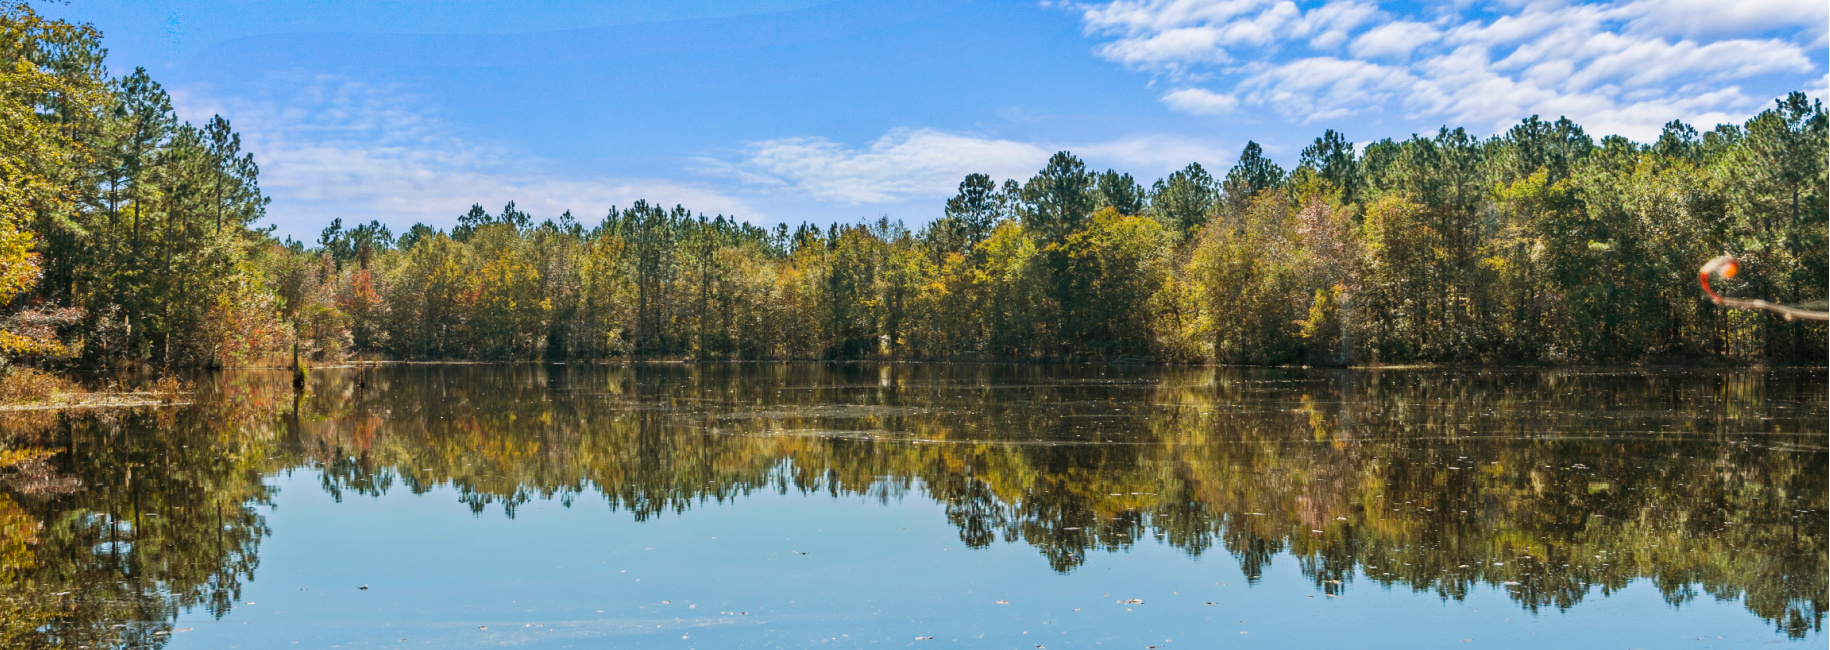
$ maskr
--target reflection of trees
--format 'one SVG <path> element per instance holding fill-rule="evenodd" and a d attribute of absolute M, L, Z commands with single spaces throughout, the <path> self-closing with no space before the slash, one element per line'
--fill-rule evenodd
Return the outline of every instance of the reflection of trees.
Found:
<path fill-rule="evenodd" d="M 338 496 L 451 485 L 476 512 L 595 491 L 640 520 L 762 490 L 814 492 L 885 500 L 917 491 L 939 501 L 969 547 L 1002 541 L 1030 544 L 1058 571 L 1072 571 L 1092 552 L 1123 549 L 1148 536 L 1193 554 L 1226 552 L 1254 581 L 1284 552 L 1322 589 L 1335 594 L 1362 580 L 1460 598 L 1478 588 L 1502 587 L 1524 608 L 1567 607 L 1646 578 L 1675 605 L 1702 596 L 1737 599 L 1793 637 L 1821 628 L 1827 602 L 1825 404 L 1822 373 L 1770 376 L 1759 373 L 1655 374 L 1373 372 L 1353 374 L 1198 370 L 1132 373 L 984 366 L 762 366 L 422 366 L 318 371 L 295 416 L 283 375 L 234 374 L 187 409 L 104 421 L 72 417 L 52 429 L 75 445 L 64 462 L 92 488 L 69 498 L 20 502 L 48 525 L 37 556 L 71 553 L 82 560 L 22 573 L 52 592 L 114 580 L 90 601 L 135 604 L 58 620 L 147 621 L 142 638 L 179 607 L 222 602 L 249 573 L 260 535 L 261 473 L 307 464 L 321 470 L 325 489 Z M 111 529 L 195 550 L 187 559 L 148 544 L 106 546 Z M 139 555 L 125 561 L 106 556 L 110 547 Z M 125 637 L 96 636 L 95 644 L 124 643 Z M 139 568 L 158 552 L 158 570 Z M 201 530 L 228 536 L 197 541 Z"/>
<path fill-rule="evenodd" d="M 1825 605 L 1825 462 L 1820 425 L 1825 413 L 1821 374 L 1767 381 L 1758 373 L 1615 375 L 1579 373 L 1235 373 L 1209 370 L 1051 380 L 1043 369 L 967 366 L 654 365 L 632 369 L 446 366 L 400 368 L 321 378 L 298 444 L 326 469 L 332 489 L 372 492 L 397 479 L 416 490 L 449 481 L 475 509 L 596 490 L 640 519 L 765 488 L 877 497 L 917 489 L 939 501 L 969 547 L 1018 540 L 1036 547 L 1057 570 L 1073 570 L 1091 550 L 1119 550 L 1148 535 L 1193 554 L 1222 549 L 1254 580 L 1281 553 L 1292 553 L 1321 589 L 1336 593 L 1358 578 L 1461 598 L 1478 585 L 1502 586 L 1525 608 L 1566 607 L 1646 577 L 1675 605 L 1701 595 L 1743 599 L 1751 610 L 1795 636 L 1821 627 Z"/>
<path fill-rule="evenodd" d="M 272 457 L 279 424 L 275 386 L 251 385 L 247 381 L 219 383 L 192 407 L 76 413 L 5 422 L 5 434 L 60 452 L 54 459 L 59 471 L 80 481 L 80 488 L 69 494 L 19 493 L 16 515 L 29 518 L 25 561 L 0 565 L 0 646 L 8 647 L 156 647 L 164 644 L 170 621 L 181 611 L 199 606 L 219 617 L 228 612 L 257 565 L 256 551 L 267 530 L 257 508 L 271 499 L 261 477 L 281 467 Z M 21 539 L 16 529 L 0 530 L 0 545 Z"/>

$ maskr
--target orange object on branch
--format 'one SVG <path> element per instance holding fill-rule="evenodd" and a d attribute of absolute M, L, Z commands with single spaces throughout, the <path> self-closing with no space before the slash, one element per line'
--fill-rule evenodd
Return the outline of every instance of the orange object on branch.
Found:
<path fill-rule="evenodd" d="M 1699 281 L 1702 288 L 1716 304 L 1731 308 L 1769 311 L 1783 315 L 1787 320 L 1798 319 L 1830 321 L 1830 312 L 1807 310 L 1789 306 L 1776 304 L 1761 300 L 1743 299 L 1722 296 L 1711 287 L 1710 280 L 1713 275 L 1720 275 L 1724 278 L 1733 278 L 1739 272 L 1739 260 L 1730 255 L 1724 255 L 1711 260 L 1699 269 Z"/>

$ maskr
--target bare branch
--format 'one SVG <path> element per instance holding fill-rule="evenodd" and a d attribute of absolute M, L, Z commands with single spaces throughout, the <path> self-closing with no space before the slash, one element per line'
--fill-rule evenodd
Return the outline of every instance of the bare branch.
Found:
<path fill-rule="evenodd" d="M 1739 271 L 1739 262 L 1734 256 L 1724 255 L 1711 260 L 1699 269 L 1699 280 L 1702 288 L 1716 304 L 1730 308 L 1768 311 L 1782 315 L 1788 320 L 1801 319 L 1809 320 L 1830 321 L 1830 312 L 1807 310 L 1789 306 L 1776 304 L 1761 300 L 1724 297 L 1716 292 L 1710 285 L 1710 276 L 1718 274 L 1725 278 L 1733 278 Z"/>

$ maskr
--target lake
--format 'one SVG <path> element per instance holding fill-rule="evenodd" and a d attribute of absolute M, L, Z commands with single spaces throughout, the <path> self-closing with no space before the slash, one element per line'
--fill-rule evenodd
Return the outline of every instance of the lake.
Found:
<path fill-rule="evenodd" d="M 197 377 L 192 403 L 133 410 L 5 413 L 0 426 L 58 452 L 48 474 L 10 476 L 0 488 L 0 640 L 21 647 L 329 648 L 806 647 L 1195 648 L 1229 647 L 1658 648 L 1824 647 L 1830 517 L 1826 510 L 1826 373 L 1822 370 L 1335 370 L 887 364 L 636 364 L 624 366 L 414 365 L 315 369 L 302 396 L 284 372 L 242 371 Z"/>

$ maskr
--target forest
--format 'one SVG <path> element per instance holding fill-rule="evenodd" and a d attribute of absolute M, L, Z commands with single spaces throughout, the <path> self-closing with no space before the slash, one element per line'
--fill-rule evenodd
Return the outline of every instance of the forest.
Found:
<path fill-rule="evenodd" d="M 309 358 L 419 360 L 786 359 L 1077 361 L 1313 365 L 1662 363 L 1823 364 L 1825 325 L 1715 307 L 1695 286 L 1697 267 L 1724 252 L 1741 257 L 1744 271 L 1724 292 L 1786 303 L 1821 303 L 1827 295 L 1827 116 L 1820 100 L 1795 91 L 1743 123 L 1704 128 L 1671 120 L 1654 142 L 1592 136 L 1572 120 L 1529 117 L 1490 138 L 1459 128 L 1363 143 L 1326 129 L 1288 170 L 1250 142 L 1226 171 L 1193 164 L 1154 182 L 1091 166 L 1065 150 L 1026 180 L 967 175 L 930 220 L 765 226 L 642 201 L 595 216 L 472 207 L 448 230 L 419 223 L 396 234 L 379 214 L 332 221 L 312 243 L 274 237 L 255 160 L 223 117 L 195 125 L 177 118 L 169 95 L 142 69 L 112 77 L 94 28 L 47 19 L 16 3 L 0 10 L 0 356 L 9 367 L 230 367 L 280 363 L 296 347 Z"/>

